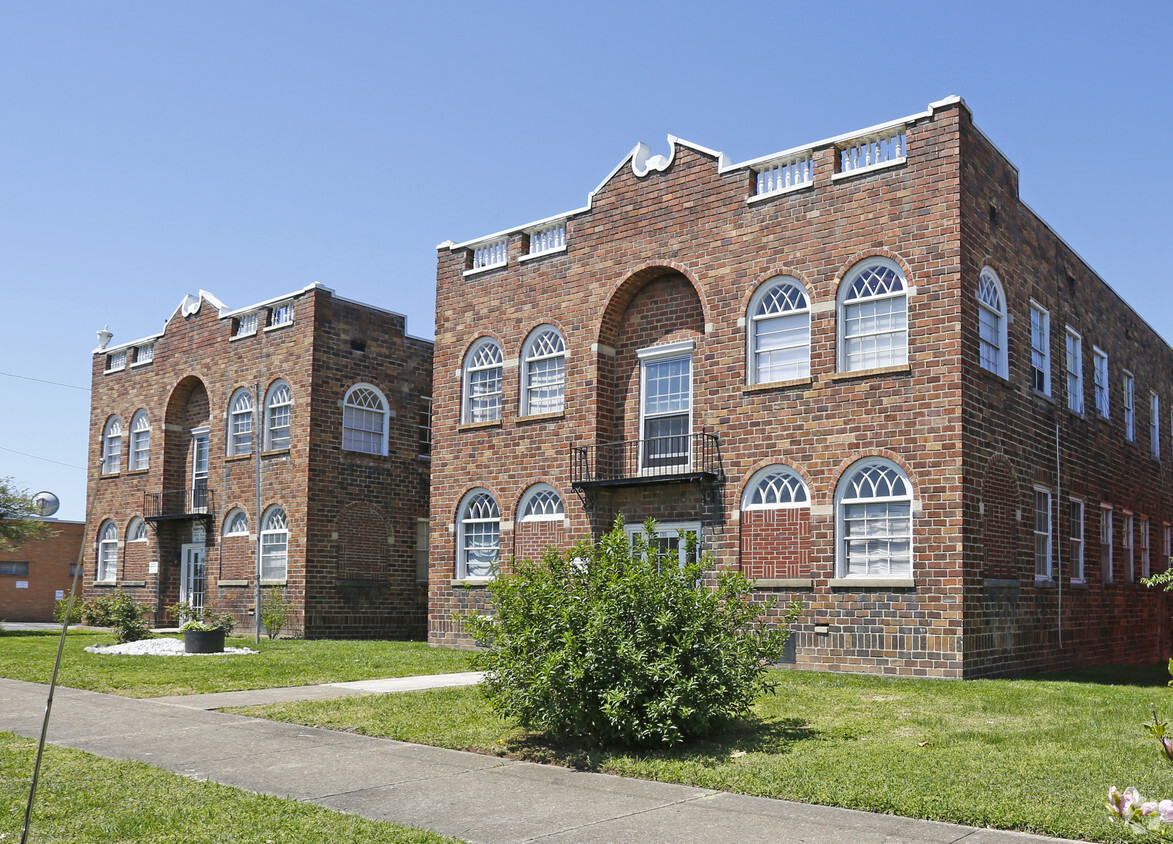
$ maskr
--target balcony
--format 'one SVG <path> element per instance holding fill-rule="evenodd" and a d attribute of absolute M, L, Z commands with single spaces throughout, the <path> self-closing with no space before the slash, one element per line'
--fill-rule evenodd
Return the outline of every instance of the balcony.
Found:
<path fill-rule="evenodd" d="M 710 482 L 723 479 L 718 435 L 709 433 L 665 436 L 639 440 L 571 447 L 571 484 L 577 489 L 657 483 L 692 482 Z"/>
<path fill-rule="evenodd" d="M 214 490 L 203 486 L 192 489 L 186 489 L 144 494 L 144 519 L 155 522 L 169 520 L 192 519 L 201 519 L 210 523 L 214 516 Z"/>

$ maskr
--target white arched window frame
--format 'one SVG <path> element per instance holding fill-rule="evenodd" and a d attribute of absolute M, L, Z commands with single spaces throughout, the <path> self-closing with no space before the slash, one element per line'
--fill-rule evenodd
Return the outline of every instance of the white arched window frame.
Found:
<path fill-rule="evenodd" d="M 281 506 L 273 506 L 264 512 L 260 536 L 261 548 L 261 581 L 282 581 L 287 579 L 289 534 L 287 515 Z"/>
<path fill-rule="evenodd" d="M 810 504 L 809 488 L 799 474 L 788 466 L 777 464 L 765 468 L 757 472 L 750 480 L 743 493 L 741 509 L 745 511 L 756 510 L 809 508 Z"/>
<path fill-rule="evenodd" d="M 388 449 L 389 405 L 385 396 L 377 387 L 363 382 L 351 387 L 343 397 L 342 449 L 346 450 L 378 455 L 386 455 Z"/>
<path fill-rule="evenodd" d="M 143 470 L 149 468 L 151 426 L 149 416 L 144 408 L 135 413 L 132 419 L 129 449 L 129 470 Z"/>
<path fill-rule="evenodd" d="M 457 579 L 494 577 L 499 560 L 500 538 L 500 513 L 496 500 L 486 489 L 475 489 L 464 495 L 458 511 L 457 538 Z"/>
<path fill-rule="evenodd" d="M 236 536 L 249 536 L 249 528 L 247 516 L 243 510 L 239 508 L 233 508 L 226 516 L 223 523 L 222 535 L 225 537 Z"/>
<path fill-rule="evenodd" d="M 109 583 L 115 582 L 117 577 L 118 547 L 118 533 L 115 524 L 112 520 L 106 520 L 102 525 L 99 531 L 96 572 L 96 582 Z"/>
<path fill-rule="evenodd" d="M 109 418 L 104 428 L 102 444 L 102 474 L 113 474 L 121 471 L 121 463 L 123 432 L 120 418 L 115 414 Z"/>
<path fill-rule="evenodd" d="M 758 384 L 807 378 L 810 374 L 810 299 L 804 286 L 794 277 L 778 276 L 763 283 L 750 302 L 746 319 L 748 384 Z"/>
<path fill-rule="evenodd" d="M 1008 377 L 1008 343 L 1006 298 L 1002 284 L 995 271 L 989 267 L 984 267 L 979 277 L 977 295 L 979 322 L 979 361 L 983 368 L 1004 378 Z"/>
<path fill-rule="evenodd" d="M 254 402 L 252 392 L 245 388 L 240 388 L 233 393 L 229 402 L 227 446 L 229 456 L 246 455 L 251 454 L 253 445 L 254 425 Z"/>
<path fill-rule="evenodd" d="M 149 540 L 147 525 L 143 518 L 135 516 L 129 523 L 126 534 L 126 542 L 145 541 Z"/>
<path fill-rule="evenodd" d="M 271 385 L 266 395 L 265 404 L 265 432 L 264 449 L 269 450 L 289 449 L 291 436 L 291 422 L 293 401 L 290 387 L 286 381 L 278 380 Z"/>
<path fill-rule="evenodd" d="M 518 513 L 517 518 L 519 522 L 550 521 L 562 521 L 565 517 L 565 512 L 563 500 L 557 491 L 550 484 L 540 483 L 530 487 L 522 497 L 518 507 Z"/>
<path fill-rule="evenodd" d="M 545 325 L 533 331 L 523 347 L 522 355 L 521 416 L 563 412 L 564 407 L 566 350 L 563 337 L 556 327 Z"/>
<path fill-rule="evenodd" d="M 873 258 L 859 263 L 846 276 L 840 286 L 838 296 L 838 349 L 839 371 L 847 372 L 906 365 L 908 360 L 907 282 L 900 267 L 890 260 Z"/>
<path fill-rule="evenodd" d="M 463 373 L 463 399 L 462 422 L 466 424 L 499 420 L 501 416 L 502 400 L 503 361 L 499 345 L 490 338 L 480 338 L 469 350 L 465 358 Z"/>
<path fill-rule="evenodd" d="M 888 578 L 911 579 L 913 574 L 912 509 L 912 487 L 905 473 L 891 461 L 879 458 L 871 458 L 857 462 L 842 476 L 836 491 L 835 505 L 836 519 L 836 563 L 838 576 L 842 578 Z"/>

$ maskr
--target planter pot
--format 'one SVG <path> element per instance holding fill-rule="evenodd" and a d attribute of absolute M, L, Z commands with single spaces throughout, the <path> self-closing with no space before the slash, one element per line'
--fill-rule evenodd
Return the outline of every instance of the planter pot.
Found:
<path fill-rule="evenodd" d="M 222 628 L 210 631 L 198 630 L 189 630 L 184 633 L 185 652 L 197 654 L 218 653 L 224 652 L 225 644 L 225 632 Z"/>

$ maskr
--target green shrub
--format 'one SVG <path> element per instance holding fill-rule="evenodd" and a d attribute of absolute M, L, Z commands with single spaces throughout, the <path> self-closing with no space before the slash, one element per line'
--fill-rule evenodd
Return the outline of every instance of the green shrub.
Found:
<path fill-rule="evenodd" d="M 117 590 L 85 603 L 82 614 L 88 625 L 112 628 L 117 643 L 133 642 L 150 637 L 149 627 L 145 620 L 146 606 L 138 603 L 129 595 L 121 590 Z"/>
<path fill-rule="evenodd" d="M 216 613 L 205 607 L 194 608 L 187 600 L 166 608 L 176 617 L 180 632 L 186 632 L 194 630 L 211 631 L 219 629 L 223 629 L 226 635 L 230 634 L 235 627 L 235 619 L 229 612 Z"/>
<path fill-rule="evenodd" d="M 764 678 L 767 664 L 778 660 L 801 605 L 792 603 L 780 624 L 768 625 L 763 617 L 772 604 L 754 604 L 751 583 L 738 572 L 719 572 L 715 590 L 698 585 L 711 560 L 659 566 L 646 547 L 654 541 L 655 523 L 647 523 L 648 540 L 637 537 L 630 546 L 621 521 L 596 543 L 585 540 L 564 556 L 552 548 L 539 562 L 523 560 L 490 584 L 496 615 L 465 615 L 461 620 L 485 650 L 475 660 L 488 673 L 482 687 L 496 711 L 533 731 L 600 744 L 675 744 L 710 731 L 719 718 L 744 715 L 760 692 L 774 689 Z"/>
<path fill-rule="evenodd" d="M 54 622 L 60 624 L 64 623 L 66 610 L 69 604 L 69 597 L 59 599 L 54 603 L 53 618 Z M 69 624 L 74 625 L 80 623 L 82 618 L 83 604 L 82 600 L 75 600 L 70 612 Z"/>
<path fill-rule="evenodd" d="M 272 587 L 265 590 L 262 601 L 261 622 L 269 638 L 276 639 L 288 622 L 292 606 L 280 588 Z"/>

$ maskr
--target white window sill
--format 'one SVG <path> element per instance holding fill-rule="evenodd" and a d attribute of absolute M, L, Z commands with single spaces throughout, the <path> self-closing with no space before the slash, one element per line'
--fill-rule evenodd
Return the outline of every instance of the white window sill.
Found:
<path fill-rule="evenodd" d="M 812 189 L 816 186 L 813 179 L 807 182 L 767 193 L 749 195 L 746 199 L 747 204 L 753 204 L 800 191 Z"/>
<path fill-rule="evenodd" d="M 217 580 L 217 588 L 230 587 L 245 587 L 249 585 L 249 580 L 241 580 Z"/>
<path fill-rule="evenodd" d="M 286 578 L 279 579 L 261 579 L 261 586 L 265 587 L 272 586 L 284 586 L 288 583 Z"/>
<path fill-rule="evenodd" d="M 813 579 L 809 578 L 775 578 L 773 579 L 759 579 L 753 582 L 754 588 L 813 588 Z"/>
<path fill-rule="evenodd" d="M 519 256 L 518 263 L 523 263 L 528 261 L 559 254 L 567 252 L 567 247 L 565 245 L 556 249 L 551 249 L 536 253 L 529 253 Z M 506 266 L 504 264 L 496 266 Z"/>
<path fill-rule="evenodd" d="M 230 342 L 255 337 L 257 332 L 255 330 L 249 333 L 239 334 L 234 334 L 229 338 Z"/>
<path fill-rule="evenodd" d="M 294 324 L 293 321 L 289 321 L 283 323 L 267 326 L 263 328 L 263 331 L 267 333 L 268 332 L 274 331 L 290 327 Z"/>
<path fill-rule="evenodd" d="M 450 583 L 451 586 L 458 587 L 485 587 L 495 579 L 488 577 L 467 577 L 462 579 L 453 579 Z"/>
<path fill-rule="evenodd" d="M 832 182 L 837 181 L 901 165 L 907 163 L 907 156 L 901 157 L 863 167 L 853 169 L 849 171 L 836 173 L 832 174 Z"/>
<path fill-rule="evenodd" d="M 476 268 L 463 271 L 463 276 L 466 278 L 495 270 L 506 268 L 508 265 L 508 261 L 483 267 Z"/>
<path fill-rule="evenodd" d="M 129 365 L 131 369 L 148 366 L 153 363 L 153 359 L 146 361 L 137 361 Z"/>
<path fill-rule="evenodd" d="M 866 588 L 915 588 L 916 584 L 915 580 L 911 578 L 858 577 L 844 577 L 842 578 L 833 578 L 828 581 L 828 586 L 833 587 Z"/>

